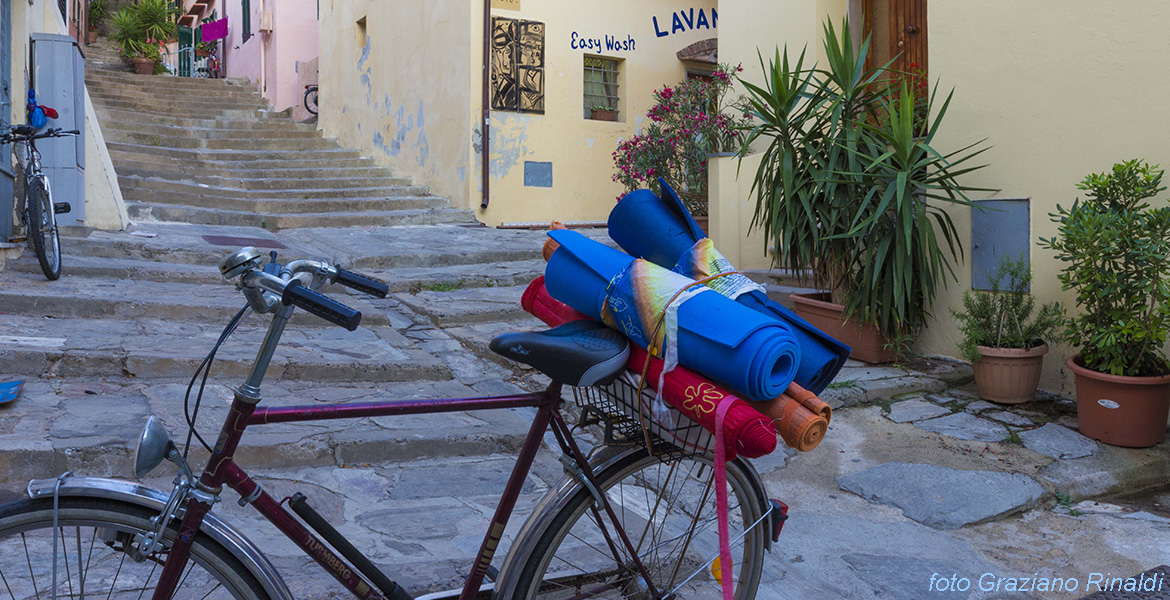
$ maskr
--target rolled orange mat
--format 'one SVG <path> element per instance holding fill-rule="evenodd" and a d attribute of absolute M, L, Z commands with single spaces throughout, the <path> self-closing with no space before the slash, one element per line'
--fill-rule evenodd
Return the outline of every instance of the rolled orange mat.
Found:
<path fill-rule="evenodd" d="M 750 403 L 753 407 L 769 418 L 786 444 L 799 451 L 806 452 L 815 448 L 823 439 L 827 431 L 828 419 L 811 411 L 804 405 L 787 394 L 785 394 L 769 401 Z"/>
<path fill-rule="evenodd" d="M 786 392 L 787 395 L 801 404 L 810 411 L 825 418 L 826 422 L 831 422 L 832 410 L 828 404 L 820 399 L 813 393 L 807 390 L 795 383 L 792 383 Z"/>
<path fill-rule="evenodd" d="M 542 255 L 545 261 L 547 262 L 555 251 L 560 245 L 550 237 L 551 238 L 547 238 L 542 248 Z M 551 221 L 550 230 L 554 230 L 567 229 L 563 223 L 558 221 Z"/>

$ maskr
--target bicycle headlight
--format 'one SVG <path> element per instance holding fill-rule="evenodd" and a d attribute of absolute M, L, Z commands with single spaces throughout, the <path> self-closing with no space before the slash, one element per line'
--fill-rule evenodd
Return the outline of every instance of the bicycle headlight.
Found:
<path fill-rule="evenodd" d="M 134 472 L 137 477 L 143 477 L 160 464 L 174 447 L 169 435 L 161 421 L 153 415 L 148 419 L 138 442 L 135 453 Z"/>

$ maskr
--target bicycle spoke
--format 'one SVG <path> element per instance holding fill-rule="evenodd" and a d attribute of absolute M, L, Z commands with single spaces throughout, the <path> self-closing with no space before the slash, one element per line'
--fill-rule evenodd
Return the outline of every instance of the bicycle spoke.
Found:
<path fill-rule="evenodd" d="M 35 597 L 40 598 L 39 588 L 36 583 L 35 574 L 31 562 L 31 558 L 27 544 L 27 539 L 23 531 L 21 534 L 22 542 L 25 551 L 26 561 L 28 565 L 30 578 L 34 589 Z"/>
<path fill-rule="evenodd" d="M 112 579 L 110 589 L 107 595 L 107 599 L 105 600 L 110 600 L 115 587 L 117 579 L 120 573 L 124 563 L 126 557 L 126 553 L 122 552 L 117 571 L 115 573 Z"/>

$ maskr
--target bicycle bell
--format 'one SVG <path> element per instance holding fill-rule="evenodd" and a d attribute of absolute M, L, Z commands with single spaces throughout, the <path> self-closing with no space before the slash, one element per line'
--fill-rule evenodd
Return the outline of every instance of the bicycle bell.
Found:
<path fill-rule="evenodd" d="M 232 279 L 242 274 L 249 269 L 257 268 L 261 268 L 263 264 L 263 259 L 262 255 L 256 248 L 249 246 L 240 249 L 228 255 L 220 262 L 219 267 L 222 275 L 227 279 Z"/>

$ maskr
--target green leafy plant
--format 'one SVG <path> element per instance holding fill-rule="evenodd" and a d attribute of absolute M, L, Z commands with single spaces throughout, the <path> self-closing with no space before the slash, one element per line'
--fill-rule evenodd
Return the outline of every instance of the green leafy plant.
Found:
<path fill-rule="evenodd" d="M 916 123 L 915 93 L 903 81 L 890 90 L 888 67 L 865 68 L 870 42 L 868 38 L 855 51 L 847 20 L 838 34 L 831 22 L 825 24 L 824 48 L 829 68 L 805 67 L 805 51 L 793 64 L 786 47 L 765 65 L 762 56 L 763 85 L 742 81 L 749 94 L 749 113 L 756 121 L 745 143 L 767 142 L 752 185 L 756 208 L 752 226 L 763 230 L 766 245 L 776 248 L 774 263 L 802 276 L 810 274 L 816 287 L 832 292 L 834 301 L 845 305 L 845 316 L 876 325 L 892 341 L 915 336 L 930 315 L 930 305 L 939 286 L 956 278 L 951 263 L 964 257 L 958 231 L 945 209 L 946 205 L 972 205 L 967 193 L 988 190 L 961 184 L 959 178 L 984 166 L 968 163 L 987 148 L 973 150 L 981 141 L 945 154 L 931 146 L 951 101 L 950 93 L 935 111 L 931 94 L 923 124 Z"/>
<path fill-rule="evenodd" d="M 1030 266 L 1022 255 L 1018 260 L 1005 255 L 990 278 L 991 291 L 964 292 L 962 311 L 951 309 L 950 313 L 958 322 L 962 339 L 959 348 L 964 358 L 973 363 L 982 359 L 978 347 L 1029 349 L 1059 338 L 1059 330 L 1064 322 L 1064 312 L 1057 302 L 1045 304 L 1036 309 L 1034 299 L 1028 292 L 1031 276 Z"/>
<path fill-rule="evenodd" d="M 120 8 L 113 16 L 111 27 L 110 40 L 118 44 L 120 53 L 124 56 L 131 57 L 136 54 L 137 46 L 146 39 L 137 17 L 137 8 L 133 5 L 128 5 Z"/>
<path fill-rule="evenodd" d="M 1083 311 L 1066 322 L 1065 337 L 1080 348 L 1080 356 L 1086 368 L 1103 373 L 1126 376 L 1155 376 L 1170 373 L 1170 365 L 1162 349 L 1170 332 L 1170 206 L 1165 205 L 1154 208 L 1146 201 L 1166 189 L 1161 183 L 1164 170 L 1136 159 L 1114 165 L 1111 171 L 1088 175 L 1077 187 L 1087 192 L 1085 200 L 1076 199 L 1068 209 L 1059 205 L 1051 217 L 1057 225 L 1057 236 L 1040 239 L 1040 246 L 1055 251 L 1057 259 L 1066 264 L 1059 277 L 1063 290 L 1076 290 L 1076 303 Z"/>
<path fill-rule="evenodd" d="M 142 32 L 148 40 L 166 41 L 175 36 L 177 32 L 177 24 L 175 20 L 175 9 L 169 0 L 138 0 L 136 6 L 136 15 Z"/>
<path fill-rule="evenodd" d="M 90 0 L 88 4 L 88 19 L 89 27 L 92 31 L 98 29 L 108 15 L 109 8 L 106 0 Z"/>
<path fill-rule="evenodd" d="M 601 104 L 603 105 L 594 105 L 591 107 L 591 111 L 614 111 L 617 109 L 613 106 Z"/>
<path fill-rule="evenodd" d="M 655 105 L 647 112 L 648 124 L 640 133 L 619 143 L 613 154 L 616 172 L 611 179 L 625 186 L 625 193 L 646 187 L 660 194 L 658 178 L 663 177 L 686 203 L 693 214 L 703 216 L 707 214 L 707 161 L 710 154 L 724 152 L 738 152 L 742 145 L 741 129 L 747 123 L 741 107 L 728 97 L 732 87 L 732 77 L 740 68 L 721 64 L 709 78 L 694 78 L 654 91 Z"/>

